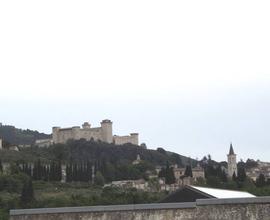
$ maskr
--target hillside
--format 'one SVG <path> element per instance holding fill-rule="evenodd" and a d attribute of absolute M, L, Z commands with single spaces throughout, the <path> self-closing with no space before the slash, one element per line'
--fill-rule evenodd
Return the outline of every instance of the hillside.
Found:
<path fill-rule="evenodd" d="M 37 131 L 35 131 L 27 129 L 28 130 L 19 129 L 13 126 L 9 125 L 0 125 L 0 139 L 1 137 L 4 141 L 9 143 L 13 145 L 30 145 L 34 143 L 36 139 L 43 139 L 50 138 L 50 135 L 44 134 L 45 133 L 40 133 Z"/>
<path fill-rule="evenodd" d="M 158 165 L 165 165 L 167 160 L 172 164 L 177 164 L 181 166 L 187 163 L 196 161 L 186 157 L 175 153 L 168 153 L 164 150 L 160 148 L 156 150 L 145 149 L 139 146 L 129 144 L 123 145 L 117 145 L 100 142 L 86 141 L 82 139 L 77 141 L 70 141 L 66 144 L 59 144 L 53 145 L 47 148 L 39 148 L 34 146 L 27 148 L 22 148 L 19 152 L 13 151 L 3 150 L 0 155 L 0 159 L 3 161 L 18 161 L 33 162 L 39 159 L 45 162 L 48 161 L 55 161 L 60 160 L 63 162 L 67 162 L 71 161 L 78 162 L 87 161 L 91 162 L 100 161 L 105 161 L 114 164 L 129 164 L 136 159 L 137 154 L 140 154 L 142 160 L 144 160 L 155 166 Z"/>

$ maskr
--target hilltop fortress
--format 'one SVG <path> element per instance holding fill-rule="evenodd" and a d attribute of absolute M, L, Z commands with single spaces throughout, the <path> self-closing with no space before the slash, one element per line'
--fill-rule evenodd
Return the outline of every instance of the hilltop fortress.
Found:
<path fill-rule="evenodd" d="M 92 139 L 96 141 L 100 141 L 108 143 L 113 143 L 117 145 L 122 145 L 128 143 L 135 144 L 133 145 L 138 145 L 139 143 L 138 136 L 140 135 L 137 133 L 130 133 L 130 135 L 123 136 L 113 135 L 112 122 L 111 120 L 105 119 L 100 123 L 101 125 L 100 127 L 96 127 L 92 128 L 91 127 L 90 123 L 86 122 L 81 126 L 83 127 L 77 126 L 68 128 L 54 127 L 52 129 L 52 142 L 56 144 L 59 143 L 65 143 L 69 140 L 75 140 L 84 139 L 88 140 L 88 141 Z"/>

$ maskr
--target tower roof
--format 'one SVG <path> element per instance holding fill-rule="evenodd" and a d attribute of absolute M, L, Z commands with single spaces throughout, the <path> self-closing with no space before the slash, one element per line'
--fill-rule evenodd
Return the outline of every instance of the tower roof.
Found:
<path fill-rule="evenodd" d="M 229 155 L 234 155 L 234 152 L 233 147 L 231 142 L 230 146 Z"/>

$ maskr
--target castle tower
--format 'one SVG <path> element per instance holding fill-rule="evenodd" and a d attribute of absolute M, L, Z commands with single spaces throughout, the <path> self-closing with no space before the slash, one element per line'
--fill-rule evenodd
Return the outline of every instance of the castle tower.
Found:
<path fill-rule="evenodd" d="M 56 143 L 54 144 L 59 143 L 58 136 L 58 132 L 59 134 L 60 127 L 53 127 L 52 130 L 53 143 Z"/>
<path fill-rule="evenodd" d="M 106 119 L 101 122 L 102 135 L 101 133 L 102 139 L 102 141 L 109 143 L 112 143 L 113 141 L 112 122 L 110 120 Z"/>
<path fill-rule="evenodd" d="M 237 169 L 236 154 L 234 152 L 233 147 L 231 142 L 230 147 L 229 154 L 227 155 L 228 161 L 228 176 L 231 178 L 235 172 L 235 176 L 237 176 Z"/>
<path fill-rule="evenodd" d="M 135 145 L 139 145 L 139 134 L 137 133 L 130 133 L 131 139 L 132 137 L 132 142 L 131 143 Z"/>
<path fill-rule="evenodd" d="M 85 121 L 82 125 L 82 128 L 85 129 L 90 129 L 91 127 L 90 123 L 86 122 Z"/>

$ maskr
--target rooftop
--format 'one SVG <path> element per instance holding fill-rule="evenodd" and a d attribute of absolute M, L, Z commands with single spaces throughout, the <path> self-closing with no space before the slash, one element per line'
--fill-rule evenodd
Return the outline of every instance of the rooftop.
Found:
<path fill-rule="evenodd" d="M 234 155 L 234 152 L 233 147 L 231 142 L 230 146 L 229 155 Z"/>
<path fill-rule="evenodd" d="M 246 198 L 255 197 L 254 195 L 247 192 L 231 190 L 220 189 L 212 188 L 203 187 L 191 186 L 193 188 L 199 191 L 212 196 L 213 197 L 221 199 L 224 198 Z"/>

